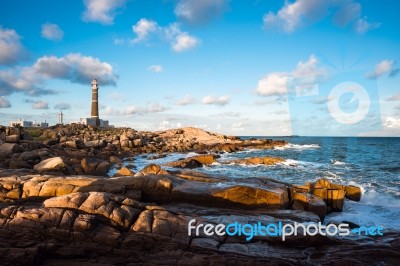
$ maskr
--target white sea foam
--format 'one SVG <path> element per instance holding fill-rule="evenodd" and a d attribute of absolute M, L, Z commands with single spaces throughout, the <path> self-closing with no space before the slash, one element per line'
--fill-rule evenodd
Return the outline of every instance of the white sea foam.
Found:
<path fill-rule="evenodd" d="M 284 161 L 277 164 L 289 166 L 297 166 L 299 165 L 299 161 L 291 159 L 287 159 Z"/>
<path fill-rule="evenodd" d="M 332 160 L 331 163 L 335 165 L 343 165 L 347 164 L 347 163 L 336 160 Z"/>
<path fill-rule="evenodd" d="M 283 146 L 278 147 L 274 147 L 274 149 L 278 150 L 295 149 L 303 150 L 306 149 L 316 149 L 321 147 L 317 144 L 304 144 L 304 145 L 288 143 L 289 144 L 287 144 Z"/>
<path fill-rule="evenodd" d="M 384 228 L 384 234 L 386 230 L 400 230 L 400 223 L 397 222 L 400 218 L 400 207 L 397 200 L 391 197 L 373 190 L 371 191 L 363 192 L 363 194 L 360 202 L 356 202 L 347 200 L 345 202 L 345 207 L 343 212 L 339 212 L 328 215 L 326 221 L 333 219 L 337 221 L 347 221 L 355 223 L 361 226 L 380 226 Z"/>

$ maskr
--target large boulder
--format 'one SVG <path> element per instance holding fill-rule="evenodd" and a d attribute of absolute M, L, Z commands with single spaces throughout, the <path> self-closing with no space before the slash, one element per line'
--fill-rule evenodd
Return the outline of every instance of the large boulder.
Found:
<path fill-rule="evenodd" d="M 90 157 L 88 157 L 81 160 L 81 166 L 85 174 L 89 175 L 93 175 L 106 176 L 111 166 L 112 165 L 108 162 L 101 159 Z"/>
<path fill-rule="evenodd" d="M 191 169 L 201 167 L 204 165 L 209 165 L 215 162 L 216 156 L 214 155 L 209 154 L 205 155 L 200 155 L 191 157 L 173 162 L 167 163 L 166 165 L 170 167 L 179 168 L 187 168 Z"/>
<path fill-rule="evenodd" d="M 136 174 L 133 171 L 128 168 L 124 167 L 123 167 L 119 169 L 118 170 L 114 175 L 114 177 L 123 176 L 133 176 Z"/>
<path fill-rule="evenodd" d="M 107 144 L 108 143 L 104 140 L 94 140 L 90 141 L 85 141 L 84 143 L 85 147 L 90 148 L 102 148 L 106 146 Z"/>
<path fill-rule="evenodd" d="M 361 188 L 356 186 L 348 185 L 350 186 L 345 186 L 346 195 L 344 196 L 348 199 L 355 201 L 360 201 L 362 193 Z"/>
<path fill-rule="evenodd" d="M 307 193 L 298 192 L 294 192 L 293 194 L 292 192 L 292 209 L 295 210 L 300 210 L 304 211 L 304 210 L 315 213 L 319 216 L 322 221 L 326 215 L 327 210 L 326 209 L 326 205 L 324 201 L 320 198 L 314 195 Z"/>
<path fill-rule="evenodd" d="M 20 156 L 19 159 L 25 161 L 31 161 L 40 160 L 40 158 L 39 154 L 35 151 L 25 151 L 27 152 L 23 152 Z"/>
<path fill-rule="evenodd" d="M 67 174 L 70 173 L 70 169 L 67 165 L 63 158 L 59 157 L 54 157 L 42 161 L 34 166 L 34 170 L 41 173 L 50 172 L 59 172 Z"/>
<path fill-rule="evenodd" d="M 151 175 L 165 175 L 169 174 L 169 172 L 163 169 L 158 165 L 154 164 L 150 164 L 145 167 L 134 176 Z"/>
<path fill-rule="evenodd" d="M 96 214 L 110 220 L 113 225 L 128 229 L 139 215 L 142 209 L 141 204 L 131 199 L 126 198 L 107 193 L 95 192 L 90 192 L 88 193 L 75 193 L 49 199 L 43 202 L 43 206 L 49 208 L 66 208 L 74 210 L 78 210 L 88 214 Z"/>
<path fill-rule="evenodd" d="M 15 143 L 3 143 L 0 147 L 0 152 L 4 152 L 17 153 L 23 152 L 25 150 L 19 144 Z"/>
<path fill-rule="evenodd" d="M 24 160 L 17 159 L 19 160 L 11 160 L 9 164 L 9 168 L 12 169 L 19 169 L 23 168 L 27 169 L 31 169 L 33 168 L 31 164 Z"/>

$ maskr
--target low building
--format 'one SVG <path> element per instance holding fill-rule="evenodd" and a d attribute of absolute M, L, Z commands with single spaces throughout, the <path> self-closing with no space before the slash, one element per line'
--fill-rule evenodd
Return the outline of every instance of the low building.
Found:
<path fill-rule="evenodd" d="M 107 120 L 92 118 L 80 118 L 80 119 L 79 123 L 82 124 L 89 126 L 97 126 L 97 122 L 99 122 L 99 127 L 110 127 L 109 125 L 109 121 Z"/>
<path fill-rule="evenodd" d="M 9 122 L 9 126 L 12 127 L 19 127 L 30 128 L 34 127 L 41 128 L 45 128 L 49 127 L 49 125 L 46 121 L 44 122 L 35 122 L 19 119 L 20 120 L 11 121 Z"/>

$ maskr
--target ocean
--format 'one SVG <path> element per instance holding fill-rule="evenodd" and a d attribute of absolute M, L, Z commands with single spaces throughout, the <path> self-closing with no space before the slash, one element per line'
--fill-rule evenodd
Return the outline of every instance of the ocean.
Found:
<path fill-rule="evenodd" d="M 303 184 L 307 181 L 314 181 L 320 178 L 325 178 L 335 183 L 356 185 L 362 188 L 363 193 L 361 202 L 345 201 L 344 211 L 330 214 L 325 218 L 325 223 L 347 221 L 366 226 L 380 226 L 387 230 L 400 231 L 400 138 L 346 137 L 276 137 L 275 139 L 283 139 L 287 141 L 288 145 L 269 150 L 259 150 L 251 149 L 239 152 L 221 154 L 219 161 L 228 161 L 240 158 L 268 156 L 280 157 L 287 160 L 280 164 L 271 166 L 259 165 L 254 166 L 216 163 L 201 168 L 193 169 L 212 175 L 222 175 L 231 178 L 249 178 L 266 176 L 277 180 L 295 184 Z M 196 153 L 188 153 L 184 154 L 174 153 L 160 159 L 150 160 L 145 156 L 136 157 L 134 163 L 137 168 L 132 171 L 138 171 L 148 164 L 153 163 L 161 165 L 168 162 L 196 155 Z"/>

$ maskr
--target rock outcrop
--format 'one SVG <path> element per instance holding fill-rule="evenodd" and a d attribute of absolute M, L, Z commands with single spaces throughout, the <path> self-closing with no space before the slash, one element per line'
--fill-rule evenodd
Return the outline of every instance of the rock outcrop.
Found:
<path fill-rule="evenodd" d="M 288 236 L 284 242 L 278 237 L 267 237 L 255 235 L 248 241 L 246 235 L 226 236 L 208 236 L 202 231 L 191 230 L 190 235 L 188 225 L 191 220 L 196 220 L 193 225 L 227 223 L 252 224 L 257 221 L 266 224 L 305 222 L 319 223 L 320 219 L 316 214 L 302 210 L 270 209 L 264 207 L 281 197 L 287 203 L 287 196 L 277 197 L 285 194 L 286 186 L 266 179 L 255 179 L 254 183 L 240 185 L 241 179 L 234 186 L 223 180 L 219 180 L 226 186 L 218 187 L 218 182 L 210 186 L 208 182 L 192 181 L 172 176 L 149 175 L 145 176 L 112 178 L 79 176 L 73 177 L 57 176 L 23 175 L 18 177 L 14 176 L 0 178 L 1 203 L 0 218 L 0 253 L 3 265 L 67 264 L 172 264 L 181 265 L 194 264 L 198 265 L 209 264 L 227 265 L 233 263 L 246 264 L 274 264 L 289 265 L 308 264 L 312 265 L 336 263 L 342 265 L 361 263 L 395 265 L 399 259 L 400 249 L 400 238 L 398 233 L 389 232 L 383 237 L 349 239 L 335 238 L 319 235 L 311 237 L 302 235 Z M 233 208 L 231 204 L 225 205 L 204 207 L 206 195 L 215 202 L 223 203 L 223 200 L 240 203 Z M 248 209 L 250 203 L 262 208 Z"/>

